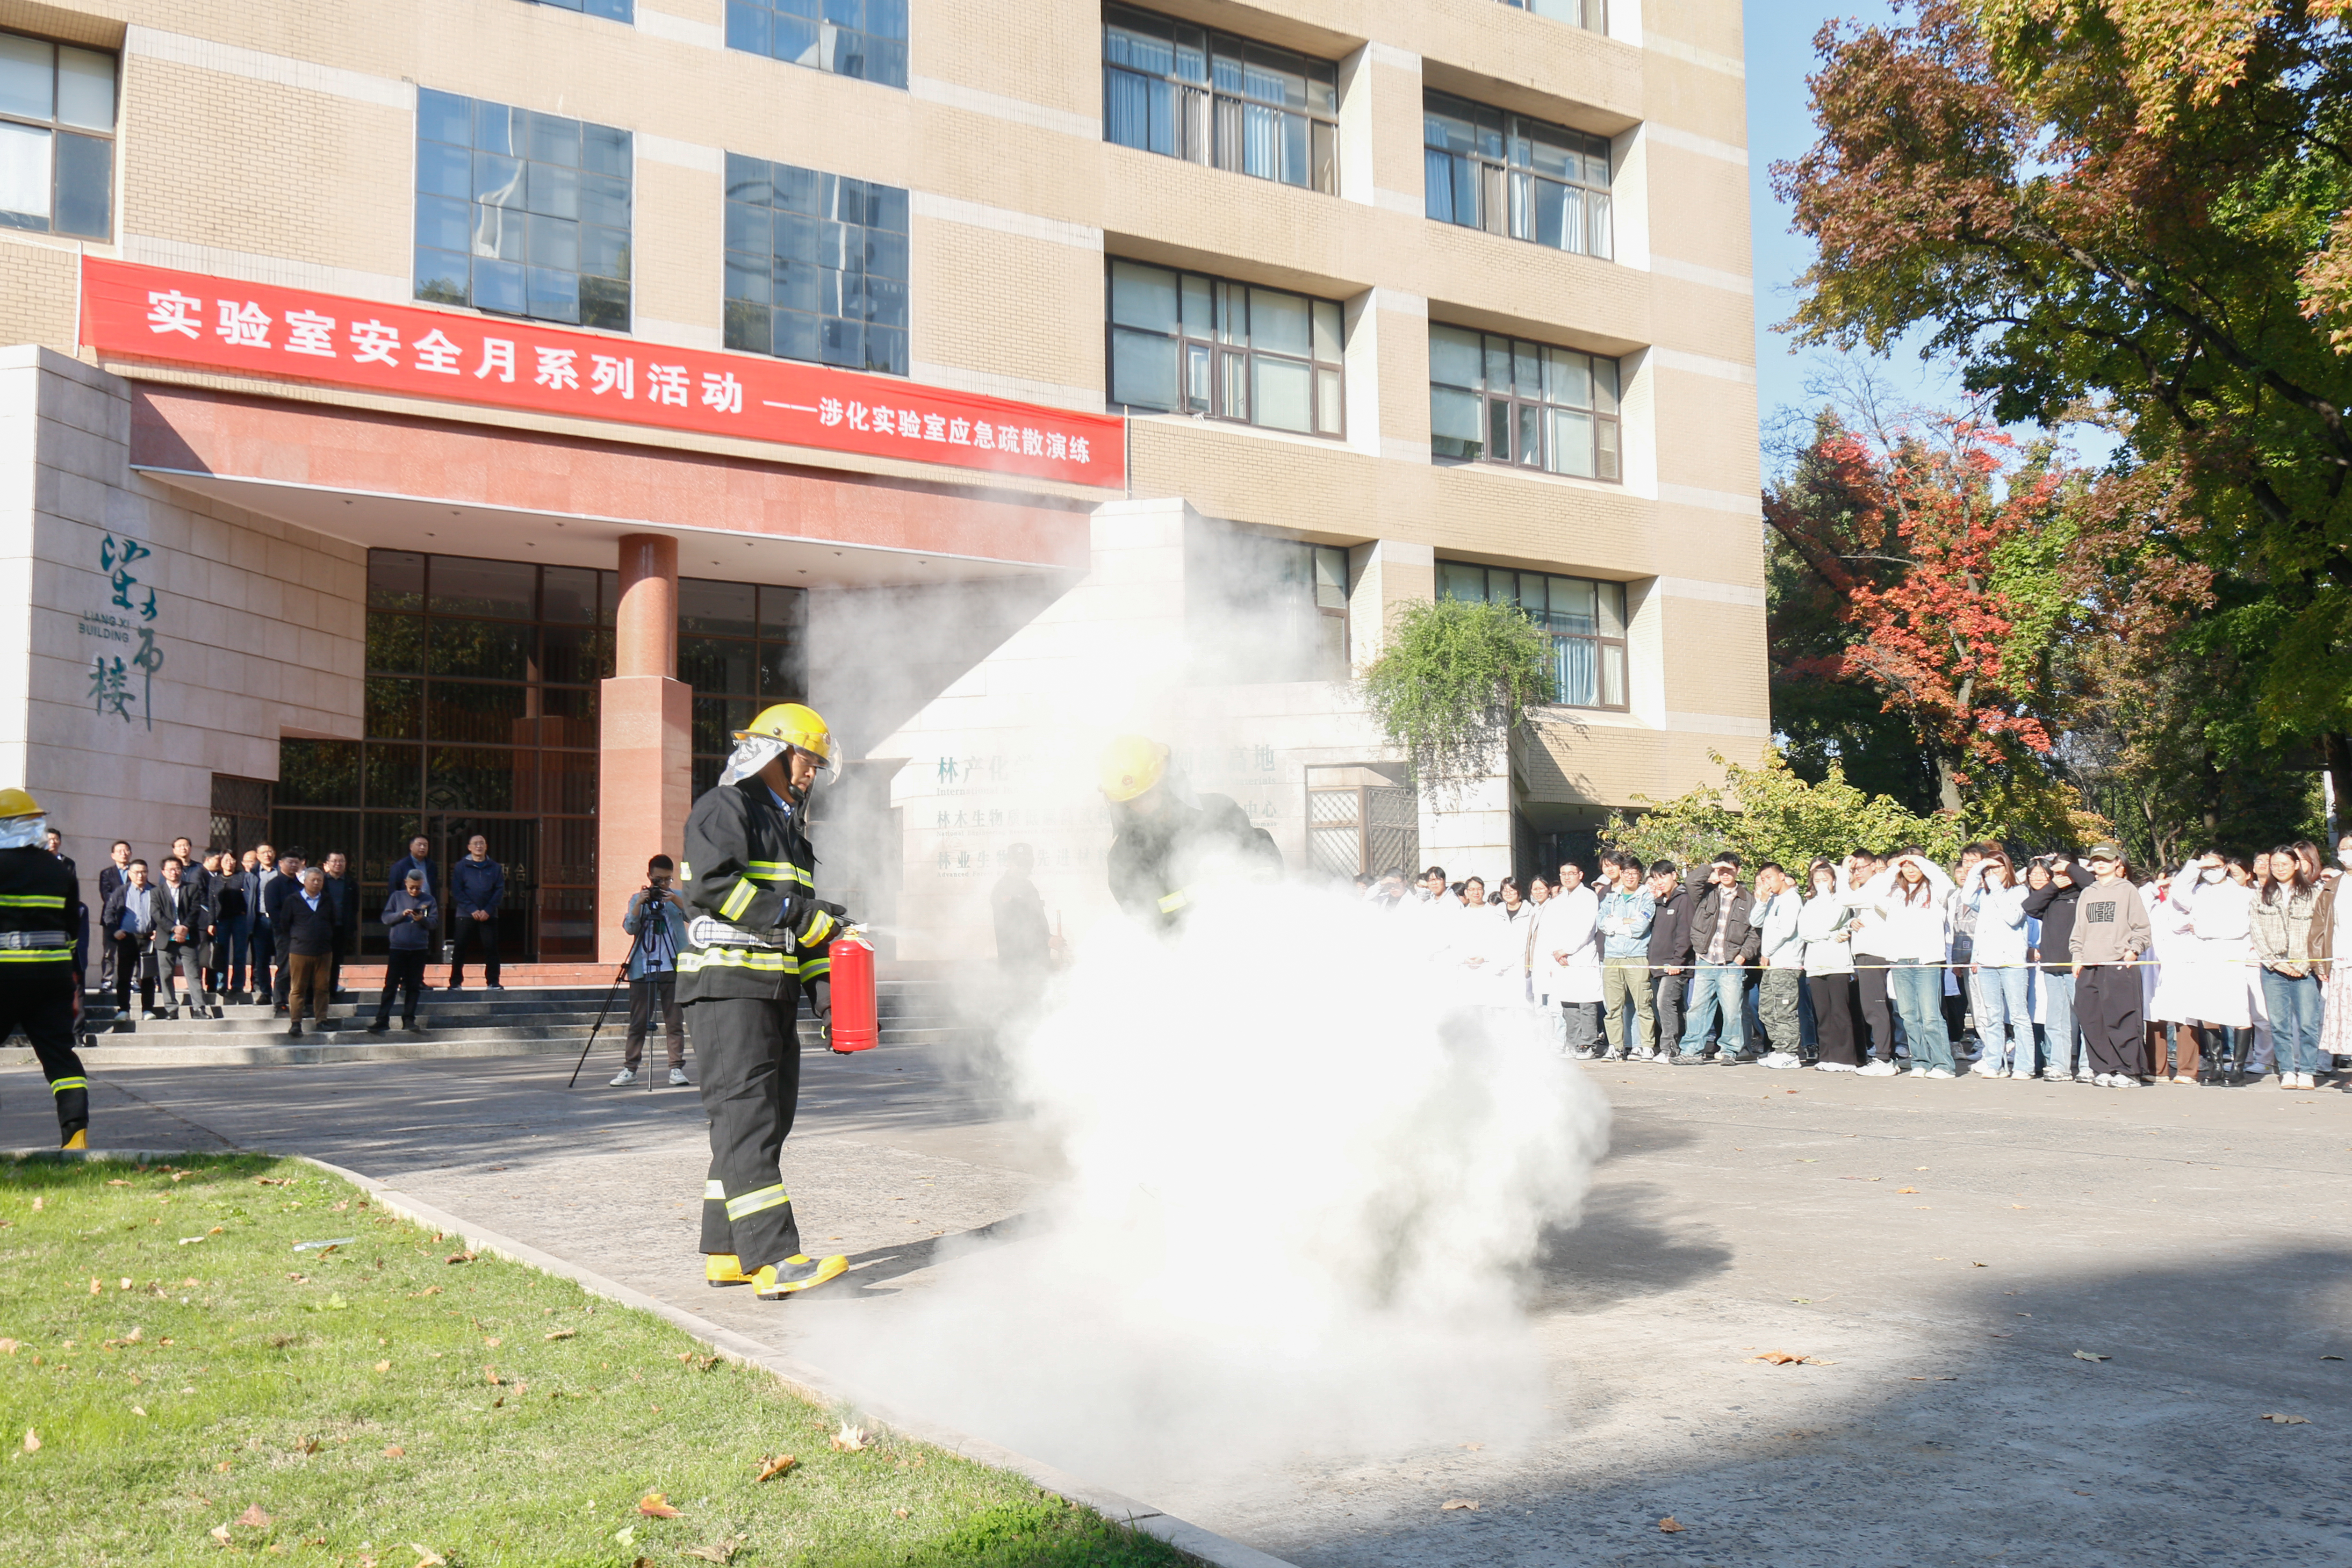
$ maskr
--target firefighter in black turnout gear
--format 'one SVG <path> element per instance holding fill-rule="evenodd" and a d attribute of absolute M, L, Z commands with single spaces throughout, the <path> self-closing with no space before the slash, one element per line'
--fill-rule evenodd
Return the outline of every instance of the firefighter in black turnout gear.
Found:
<path fill-rule="evenodd" d="M 749 1283 L 762 1299 L 779 1299 L 832 1279 L 846 1269 L 845 1257 L 805 1257 L 780 1168 L 781 1149 L 795 1116 L 800 1065 L 796 1016 L 804 986 L 822 1017 L 830 942 L 842 928 L 846 911 L 814 896 L 814 855 L 804 827 L 809 794 L 818 770 L 832 765 L 833 742 L 823 719 L 803 705 L 770 706 L 735 737 L 735 749 L 718 785 L 698 798 L 686 823 L 680 886 L 693 914 L 679 964 L 678 999 L 688 1012 L 704 1105 L 710 1120 L 711 1160 L 704 1194 L 702 1236 L 707 1281 L 714 1286 Z"/>
<path fill-rule="evenodd" d="M 1254 826 L 1236 802 L 1221 795 L 1193 795 L 1171 763 L 1168 746 L 1141 736 L 1115 738 L 1102 757 L 1098 781 L 1114 821 L 1116 835 L 1108 855 L 1108 881 L 1113 897 L 1129 915 L 1169 930 L 1180 923 L 1202 878 L 1240 873 L 1263 881 L 1279 878 L 1284 866 L 1270 834 Z"/>
<path fill-rule="evenodd" d="M 64 1149 L 86 1149 L 89 1100 L 83 1067 L 74 1047 L 77 1026 L 76 1001 L 81 984 L 74 952 L 79 889 L 77 875 L 44 845 L 47 825 L 41 808 L 25 790 L 0 789 L 0 1043 L 21 1028 L 27 1037 L 51 1089 Z"/>

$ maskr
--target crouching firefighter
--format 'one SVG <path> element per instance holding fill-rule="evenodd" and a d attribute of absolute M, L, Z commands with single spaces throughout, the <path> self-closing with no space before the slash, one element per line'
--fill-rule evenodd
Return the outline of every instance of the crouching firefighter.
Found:
<path fill-rule="evenodd" d="M 80 978 L 75 963 L 77 876 L 45 847 L 46 821 L 41 807 L 25 790 L 0 788 L 0 1043 L 21 1027 L 30 1041 L 51 1089 L 64 1149 L 86 1149 L 89 1100 L 83 1067 L 74 1047 Z"/>
<path fill-rule="evenodd" d="M 761 710 L 750 728 L 734 733 L 735 748 L 717 784 L 696 801 L 686 825 L 679 882 L 692 914 L 679 963 L 678 999 L 687 1011 L 710 1131 L 711 1159 L 704 1194 L 702 1237 L 708 1283 L 716 1286 L 749 1283 L 762 1299 L 778 1299 L 823 1283 L 845 1271 L 845 1257 L 805 1257 L 780 1169 L 781 1150 L 795 1116 L 800 1065 L 796 1019 L 804 976 L 819 967 L 846 912 L 813 896 L 814 855 L 805 827 L 815 773 L 832 764 L 833 742 L 824 720 L 804 705 L 781 704 Z"/>
<path fill-rule="evenodd" d="M 1177 926 L 1203 880 L 1241 874 L 1255 880 L 1276 880 L 1284 870 L 1280 853 L 1268 832 L 1255 826 L 1236 802 L 1222 795 L 1195 795 L 1171 760 L 1169 746 L 1131 734 L 1114 739 L 1101 759 L 1098 783 L 1112 816 L 1116 836 L 1108 857 L 1109 890 L 1129 916 L 1167 928 Z"/>

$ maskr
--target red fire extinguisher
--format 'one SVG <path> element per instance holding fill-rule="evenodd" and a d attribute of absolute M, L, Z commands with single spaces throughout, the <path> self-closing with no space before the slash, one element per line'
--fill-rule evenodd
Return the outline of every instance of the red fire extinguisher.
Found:
<path fill-rule="evenodd" d="M 830 1049 L 842 1054 L 871 1049 L 878 1043 L 878 1018 L 874 947 L 864 936 L 854 931 L 835 941 L 829 948 L 831 992 Z"/>

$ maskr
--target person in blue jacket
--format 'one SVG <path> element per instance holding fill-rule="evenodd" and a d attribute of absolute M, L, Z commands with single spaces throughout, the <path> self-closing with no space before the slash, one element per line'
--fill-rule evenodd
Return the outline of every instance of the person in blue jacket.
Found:
<path fill-rule="evenodd" d="M 457 861 L 449 873 L 449 892 L 457 931 L 447 990 L 461 990 L 467 953 L 476 943 L 482 947 L 484 979 L 489 990 L 502 990 L 497 920 L 506 888 L 503 868 L 488 856 L 487 839 L 478 833 L 468 839 L 467 858 Z"/>

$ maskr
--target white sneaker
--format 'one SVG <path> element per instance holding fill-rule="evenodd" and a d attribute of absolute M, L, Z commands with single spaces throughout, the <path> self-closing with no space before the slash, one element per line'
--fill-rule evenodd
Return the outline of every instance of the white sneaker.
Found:
<path fill-rule="evenodd" d="M 1848 1072 L 1856 1072 L 1856 1068 L 1853 1065 L 1825 1061 L 1820 1061 L 1815 1064 L 1815 1070 L 1831 1073 Z"/>
<path fill-rule="evenodd" d="M 690 1080 L 682 1068 L 671 1068 L 668 1073 L 667 1083 L 673 1087 L 690 1087 Z"/>
<path fill-rule="evenodd" d="M 1897 1070 L 1891 1061 L 1874 1059 L 1867 1065 L 1856 1069 L 1860 1076 L 1882 1077 L 1895 1076 Z"/>
<path fill-rule="evenodd" d="M 2120 1089 L 2135 1089 L 2145 1086 L 2140 1079 L 2128 1075 L 2114 1075 L 2110 1087 Z"/>
<path fill-rule="evenodd" d="M 638 1076 L 635 1070 L 624 1068 L 608 1081 L 608 1087 L 626 1087 L 634 1085 L 638 1081 Z"/>
<path fill-rule="evenodd" d="M 1927 1068 L 1921 1076 L 1929 1080 L 1951 1080 L 1956 1079 L 1956 1075 L 1952 1070 L 1939 1067 Z"/>
<path fill-rule="evenodd" d="M 1994 1066 L 1994 1068 L 1980 1068 L 1972 1073 L 1971 1076 L 1990 1079 L 2004 1079 L 2011 1076 L 2008 1070 Z"/>
<path fill-rule="evenodd" d="M 2074 1076 L 2074 1081 L 2078 1083 L 2088 1084 L 2096 1082 L 2096 1078 L 2092 1069 L 2086 1066 L 2078 1069 Z"/>
<path fill-rule="evenodd" d="M 1759 1065 L 1766 1068 L 1778 1069 L 1796 1068 L 1801 1064 L 1795 1055 L 1782 1051 L 1775 1051 L 1761 1058 Z"/>

